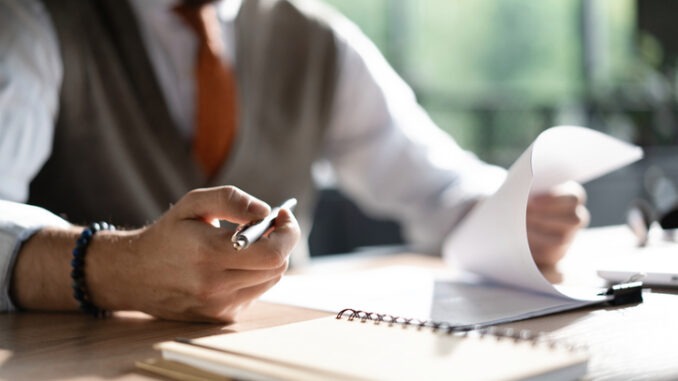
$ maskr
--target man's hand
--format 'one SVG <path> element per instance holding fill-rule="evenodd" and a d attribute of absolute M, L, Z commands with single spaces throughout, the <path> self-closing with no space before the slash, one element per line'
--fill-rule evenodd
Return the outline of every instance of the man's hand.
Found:
<path fill-rule="evenodd" d="M 147 227 L 132 231 L 99 232 L 92 240 L 87 250 L 85 265 L 87 287 L 94 304 L 101 308 L 111 310 L 139 310 L 161 318 L 179 320 L 233 322 L 241 310 L 276 283 L 287 269 L 289 254 L 300 238 L 299 227 L 293 215 L 285 210 L 280 211 L 270 232 L 245 250 L 235 251 L 230 240 L 234 231 L 214 227 L 214 221 L 221 219 L 240 224 L 263 218 L 270 212 L 270 206 L 234 187 L 226 187 L 192 190 L 156 222 Z M 70 253 L 80 230 L 45 229 L 29 240 L 20 252 L 13 278 L 13 298 L 19 306 L 28 309 L 55 310 L 73 309 L 78 306 L 71 294 L 69 273 Z"/>
<path fill-rule="evenodd" d="M 589 213 L 585 206 L 586 198 L 586 192 L 578 183 L 569 182 L 551 190 L 550 192 L 533 196 L 529 199 L 527 209 L 527 228 L 529 245 L 535 262 L 540 266 L 551 266 L 557 263 L 565 254 L 577 231 L 588 224 L 590 219 Z"/>
<path fill-rule="evenodd" d="M 243 251 L 234 250 L 230 239 L 233 232 L 215 228 L 212 224 L 214 220 L 219 219 L 241 224 L 265 217 L 271 210 L 266 204 L 232 186 L 191 191 L 153 225 L 132 234 L 127 241 L 126 255 L 119 258 L 125 271 L 99 284 L 99 288 L 116 282 L 126 290 L 118 302 L 129 309 L 140 310 L 159 317 L 180 320 L 197 320 L 233 322 L 240 310 L 278 282 L 288 265 L 288 256 L 300 237 L 299 227 L 293 216 L 285 211 L 280 213 L 270 233 Z"/>

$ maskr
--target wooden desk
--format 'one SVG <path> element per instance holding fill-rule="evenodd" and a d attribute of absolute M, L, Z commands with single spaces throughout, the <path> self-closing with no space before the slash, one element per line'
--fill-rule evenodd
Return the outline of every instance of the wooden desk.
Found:
<path fill-rule="evenodd" d="M 151 345 L 178 336 L 197 337 L 223 332 L 248 330 L 329 315 L 328 313 L 260 302 L 242 315 L 240 323 L 225 327 L 207 324 L 195 324 L 155 320 L 143 314 L 131 312 L 118 313 L 110 319 L 98 320 L 76 313 L 71 314 L 41 313 L 0 314 L 0 380 L 159 380 L 154 376 L 134 368 L 134 361 L 157 356 Z M 510 324 L 508 326 L 542 332 L 551 337 L 589 346 L 592 354 L 587 379 L 599 380 L 655 379 L 678 380 L 678 353 L 675 348 L 678 341 L 678 295 L 649 293 L 645 295 L 645 302 L 635 306 L 584 309 Z M 322 264 L 317 267 L 322 272 L 335 268 L 339 271 L 390 264 L 409 264 L 428 267 L 441 266 L 437 258 L 406 255 L 347 259 L 340 262 Z M 563 264 L 565 268 L 574 268 L 573 261 L 582 260 L 573 279 L 596 280 L 584 264 L 589 263 L 588 255 L 575 254 Z"/>
<path fill-rule="evenodd" d="M 157 320 L 140 313 L 129 312 L 119 313 L 109 319 L 99 320 L 77 313 L 29 313 L 0 315 L 0 380 L 156 380 L 161 379 L 134 368 L 135 361 L 157 356 L 157 352 L 152 349 L 152 344 L 179 336 L 192 338 L 231 331 L 241 331 L 329 315 L 328 313 L 263 303 L 258 303 L 242 315 L 242 322 L 226 327 L 210 324 L 197 324 Z"/>

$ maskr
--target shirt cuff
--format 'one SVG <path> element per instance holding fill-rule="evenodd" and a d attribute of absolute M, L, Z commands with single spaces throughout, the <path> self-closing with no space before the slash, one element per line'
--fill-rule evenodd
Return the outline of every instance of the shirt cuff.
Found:
<path fill-rule="evenodd" d="M 15 311 L 16 307 L 10 298 L 10 288 L 13 271 L 17 256 L 22 244 L 35 233 L 44 227 L 60 227 L 65 228 L 71 226 L 68 222 L 44 209 L 29 205 L 0 200 L 0 311 Z"/>

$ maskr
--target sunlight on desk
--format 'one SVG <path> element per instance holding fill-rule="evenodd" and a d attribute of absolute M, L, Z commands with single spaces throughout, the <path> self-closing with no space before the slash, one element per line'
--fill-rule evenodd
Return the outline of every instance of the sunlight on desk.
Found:
<path fill-rule="evenodd" d="M 332 315 L 327 312 L 269 303 L 257 302 L 242 315 L 238 323 L 227 326 L 166 321 L 158 320 L 137 312 L 117 312 L 113 318 L 100 320 L 76 313 L 28 313 L 0 314 L 0 380 L 159 380 L 157 378 L 134 368 L 134 362 L 157 356 L 152 344 L 179 336 L 193 338 L 235 331 L 244 331 Z M 589 346 L 592 357 L 585 380 L 678 379 L 678 364 L 675 360 L 675 344 L 678 340 L 678 332 L 675 328 L 678 317 L 678 295 L 649 293 L 642 304 L 619 307 L 591 307 L 507 324 L 503 326 L 545 333 L 546 337 Z M 615 252 L 604 249 L 610 244 L 619 245 L 634 239 L 623 227 L 590 229 L 581 234 L 570 255 L 555 269 L 566 285 L 599 286 L 605 284 L 595 273 L 597 263 L 614 258 Z M 320 261 L 309 268 L 298 271 L 309 274 L 328 274 L 403 265 L 438 271 L 447 272 L 440 259 L 435 257 L 393 253 L 386 255 L 359 255 Z"/>
<path fill-rule="evenodd" d="M 664 240 L 660 229 L 653 230 L 651 239 L 647 247 L 638 247 L 637 239 L 629 228 L 623 225 L 587 229 L 580 232 L 567 255 L 558 266 L 558 272 L 564 275 L 562 282 L 567 284 L 590 285 L 598 285 L 603 286 L 608 283 L 596 273 L 600 269 L 625 269 L 629 276 L 636 272 L 640 272 L 665 267 L 663 271 L 674 272 L 678 271 L 678 243 Z M 678 293 L 678 288 L 670 287 L 661 287 L 663 292 Z M 658 261 L 666 261 L 666 266 L 662 266 Z M 624 281 L 629 277 L 624 277 L 616 282 Z M 658 288 L 654 285 L 650 284 L 654 288 Z M 671 257 L 675 254 L 675 258 Z"/>

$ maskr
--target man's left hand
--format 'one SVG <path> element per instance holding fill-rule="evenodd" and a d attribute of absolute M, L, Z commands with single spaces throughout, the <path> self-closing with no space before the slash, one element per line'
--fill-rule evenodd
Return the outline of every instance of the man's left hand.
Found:
<path fill-rule="evenodd" d="M 540 266 L 551 266 L 556 264 L 565 254 L 578 230 L 588 224 L 591 216 L 585 206 L 586 198 L 586 193 L 582 186 L 574 182 L 568 182 L 549 191 L 538 195 L 531 196 L 528 201 L 527 212 L 527 228 L 529 245 L 535 262 Z"/>

